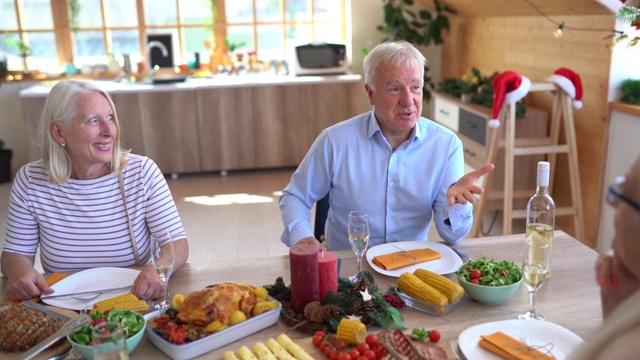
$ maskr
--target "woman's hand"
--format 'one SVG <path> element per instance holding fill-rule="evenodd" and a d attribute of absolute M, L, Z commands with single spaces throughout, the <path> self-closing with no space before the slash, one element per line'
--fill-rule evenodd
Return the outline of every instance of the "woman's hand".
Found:
<path fill-rule="evenodd" d="M 496 167 L 492 164 L 487 164 L 478 169 L 470 172 L 462 177 L 453 185 L 448 189 L 446 195 L 449 201 L 449 206 L 453 206 L 457 202 L 464 205 L 468 202 L 474 203 L 476 199 L 474 195 L 476 194 L 481 195 L 484 191 L 484 189 L 476 183 L 479 178 L 493 170 Z"/>
<path fill-rule="evenodd" d="M 42 274 L 35 270 L 33 265 L 35 258 L 15 253 L 3 252 L 1 258 L 2 273 L 7 277 L 5 292 L 9 299 L 18 301 L 31 299 L 42 294 L 50 294 L 54 292 L 46 282 Z"/>
<path fill-rule="evenodd" d="M 151 264 L 141 270 L 141 272 L 135 280 L 131 290 L 133 294 L 140 298 L 146 298 L 154 300 L 164 298 L 164 285 L 158 274 L 156 273 L 152 264 Z"/>
<path fill-rule="evenodd" d="M 611 250 L 606 253 L 600 255 L 596 263 L 596 277 L 601 289 L 601 295 L 603 314 L 604 320 L 623 302 L 631 295 L 640 289 L 640 280 L 630 273 Z"/>

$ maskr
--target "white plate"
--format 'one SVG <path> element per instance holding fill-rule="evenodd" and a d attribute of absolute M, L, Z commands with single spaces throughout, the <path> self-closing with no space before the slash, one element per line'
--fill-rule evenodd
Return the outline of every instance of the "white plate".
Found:
<path fill-rule="evenodd" d="M 502 358 L 487 350 L 480 347 L 479 343 L 481 335 L 489 335 L 495 332 L 500 331 L 516 339 L 523 341 L 529 345 L 534 346 L 543 346 L 552 342 L 553 348 L 550 353 L 557 359 L 565 359 L 575 347 L 583 343 L 583 339 L 562 326 L 547 321 L 527 320 L 506 320 L 477 325 L 465 330 L 458 337 L 460 349 L 468 359 L 489 360 L 500 360 Z"/>
<path fill-rule="evenodd" d="M 81 271 L 67 277 L 51 286 L 55 290 L 54 294 L 41 296 L 43 302 L 58 307 L 75 310 L 80 310 L 92 307 L 96 302 L 120 295 L 128 293 L 129 290 L 116 291 L 104 294 L 91 301 L 85 302 L 73 299 L 71 296 L 59 298 L 47 298 L 50 296 L 98 290 L 128 286 L 132 286 L 140 271 L 126 268 L 106 267 L 101 267 Z M 89 294 L 80 296 L 88 296 Z"/>
<path fill-rule="evenodd" d="M 413 272 L 418 268 L 426 269 L 439 274 L 446 274 L 455 272 L 463 263 L 459 256 L 447 246 L 441 243 L 425 241 L 406 241 L 402 242 L 396 242 L 378 245 L 371 248 L 366 251 L 366 258 L 371 267 L 379 273 L 390 276 L 398 277 L 405 272 Z M 392 270 L 386 270 L 373 263 L 373 257 L 400 251 L 400 249 L 407 251 L 421 249 L 428 248 L 438 252 L 443 256 L 439 259 L 425 262 L 413 265 L 403 267 Z"/>
<path fill-rule="evenodd" d="M 181 345 L 171 343 L 166 340 L 153 331 L 153 319 L 163 314 L 165 310 L 160 310 L 149 313 L 144 316 L 147 321 L 146 334 L 148 340 L 168 356 L 175 360 L 190 359 L 195 358 L 264 329 L 277 323 L 279 318 L 282 306 L 279 301 L 276 309 L 270 310 L 220 331 L 189 343 Z"/>

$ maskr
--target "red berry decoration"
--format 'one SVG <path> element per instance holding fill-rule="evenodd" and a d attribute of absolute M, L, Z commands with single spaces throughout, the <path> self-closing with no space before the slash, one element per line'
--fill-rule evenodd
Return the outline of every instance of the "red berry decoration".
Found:
<path fill-rule="evenodd" d="M 395 308 L 400 308 L 404 306 L 404 302 L 401 299 L 394 295 L 390 294 L 384 294 L 382 297 L 384 301 L 388 302 L 387 303 Z"/>

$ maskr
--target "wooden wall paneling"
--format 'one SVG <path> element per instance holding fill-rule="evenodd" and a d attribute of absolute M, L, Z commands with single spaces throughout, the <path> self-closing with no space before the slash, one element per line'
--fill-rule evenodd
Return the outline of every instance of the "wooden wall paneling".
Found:
<path fill-rule="evenodd" d="M 145 135 L 142 126 L 142 111 L 139 94 L 133 93 L 112 93 L 110 95 L 114 103 L 120 126 L 120 143 L 122 148 L 127 149 L 131 149 L 131 153 L 145 155 L 144 143 L 143 139 Z"/>
<path fill-rule="evenodd" d="M 557 39 L 551 35 L 557 27 L 541 16 L 455 16 L 451 19 L 451 31 L 445 39 L 442 51 L 443 77 L 458 77 L 474 66 L 487 76 L 496 71 L 515 70 L 535 81 L 543 81 L 559 67 L 568 67 L 581 75 L 584 93 L 583 98 L 584 108 L 574 111 L 583 202 L 586 227 L 586 239 L 580 239 L 590 246 L 595 246 L 598 227 L 598 209 L 601 203 L 602 178 L 593 174 L 603 174 L 607 110 L 608 82 L 611 55 L 603 38 L 608 32 L 565 30 L 564 36 Z M 609 14 L 605 15 L 561 16 L 552 17 L 558 21 L 564 21 L 567 25 L 579 28 L 614 29 L 615 19 Z M 571 203 L 566 156 L 558 156 L 557 171 L 554 184 L 554 197 L 560 204 Z M 527 104 L 550 112 L 552 97 L 542 93 L 526 96 Z M 573 225 L 569 217 L 558 217 L 557 222 L 558 227 L 572 234 Z"/>
<path fill-rule="evenodd" d="M 255 146 L 257 133 L 254 124 L 253 109 L 254 105 L 252 88 L 244 87 L 228 87 L 197 90 L 198 120 L 202 171 L 209 171 L 247 169 L 256 168 L 256 153 Z"/>
<path fill-rule="evenodd" d="M 310 133 L 309 129 L 315 126 L 322 126 L 326 118 L 324 113 L 319 113 L 325 104 L 319 104 L 323 101 L 325 90 L 327 85 L 323 84 L 313 85 L 303 84 L 301 85 L 286 85 L 281 87 L 284 103 L 283 103 L 286 108 L 282 122 L 285 127 L 283 134 L 286 148 L 283 159 L 287 166 L 297 166 L 303 159 L 311 145 L 314 139 Z M 341 107 L 340 103 L 335 103 L 334 106 Z M 342 89 L 346 87 L 341 86 L 338 88 Z"/>
<path fill-rule="evenodd" d="M 155 161 L 163 173 L 187 173 L 200 171 L 200 159 L 197 120 L 197 111 L 196 98 L 193 90 L 186 91 L 161 91 L 140 93 L 140 106 L 145 109 L 141 118 L 144 131 L 143 139 L 144 143 L 145 155 L 149 157 Z"/>

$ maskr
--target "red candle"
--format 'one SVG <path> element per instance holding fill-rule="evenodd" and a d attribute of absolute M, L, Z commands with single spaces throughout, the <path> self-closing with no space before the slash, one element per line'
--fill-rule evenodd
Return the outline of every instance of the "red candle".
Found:
<path fill-rule="evenodd" d="M 290 262 L 291 284 L 291 306 L 294 311 L 298 313 L 303 313 L 304 307 L 311 302 L 320 300 L 319 291 L 319 275 L 318 246 L 307 244 L 299 244 L 290 248 Z"/>
<path fill-rule="evenodd" d="M 319 254 L 319 290 L 320 300 L 321 302 L 331 289 L 335 295 L 338 293 L 338 278 L 337 255 L 331 252 L 321 251 Z"/>

